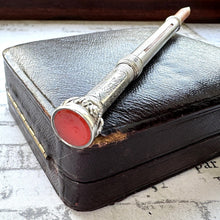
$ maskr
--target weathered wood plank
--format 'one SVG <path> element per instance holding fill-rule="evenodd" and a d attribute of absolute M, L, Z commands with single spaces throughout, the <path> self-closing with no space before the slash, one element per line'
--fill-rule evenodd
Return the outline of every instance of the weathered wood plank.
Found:
<path fill-rule="evenodd" d="M 17 125 L 1 125 L 0 128 L 0 144 L 3 145 L 22 145 L 26 143 L 26 141 L 20 130 Z"/>
<path fill-rule="evenodd" d="M 7 103 L 7 99 L 5 91 L 0 91 L 0 106 L 6 105 Z"/>
<path fill-rule="evenodd" d="M 0 145 L 0 171 L 14 170 L 25 169 L 27 170 L 32 169 L 41 169 L 41 168 L 35 157 L 28 144 L 20 145 L 22 144 L 17 145 L 13 145 L 9 144 L 11 145 Z"/>
<path fill-rule="evenodd" d="M 8 107 L 7 105 L 2 105 L 4 106 L 0 106 L 0 126 L 7 125 L 11 126 L 16 124 L 15 123 L 15 122 L 13 118 L 9 112 Z"/>
<path fill-rule="evenodd" d="M 42 170 L 8 170 L 6 171 L 0 171 L 0 209 L 8 209 L 6 210 L 15 209 L 25 209 L 25 207 L 33 207 L 35 208 L 45 206 L 51 207 L 62 204 L 60 199 L 56 194 L 53 188 Z"/>
<path fill-rule="evenodd" d="M 109 206 L 92 212 L 84 212 L 82 213 L 74 211 L 65 206 L 57 196 L 42 170 L 13 170 L 5 172 L 0 172 L 0 186 L 0 219 L 8 219 L 9 215 L 17 219 L 94 219 L 99 220 L 104 219 L 108 220 L 113 219 L 145 219 L 149 217 L 156 219 L 178 219 L 193 219 L 218 219 L 220 206 L 219 194 L 217 193 L 219 188 L 214 179 L 210 177 L 210 173 L 215 175 L 219 172 L 217 168 L 211 167 L 212 162 L 208 162 L 211 164 L 203 164 L 199 173 L 197 169 L 192 169 L 166 181 L 133 195 L 122 201 L 117 203 L 113 206 Z M 220 159 L 214 163 L 216 166 L 220 164 Z M 191 176 L 195 177 L 190 179 Z"/>

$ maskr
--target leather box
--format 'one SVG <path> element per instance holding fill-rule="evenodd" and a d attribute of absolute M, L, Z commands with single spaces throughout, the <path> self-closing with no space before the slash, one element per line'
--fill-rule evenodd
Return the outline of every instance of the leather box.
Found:
<path fill-rule="evenodd" d="M 178 35 L 174 36 L 150 62 L 144 69 L 142 75 L 131 83 L 107 111 L 104 115 L 104 127 L 101 135 L 96 138 L 90 147 L 80 150 L 68 147 L 57 138 L 52 129 L 50 120 L 52 112 L 65 100 L 74 96 L 80 97 L 84 95 L 100 81 L 107 73 L 113 69 L 118 60 L 131 52 L 146 38 L 150 35 L 152 30 L 145 28 L 137 28 L 76 36 L 33 42 L 9 48 L 3 52 L 6 77 L 6 87 L 8 96 L 9 108 L 54 188 L 65 204 L 77 210 L 93 210 L 115 202 L 142 188 L 146 187 L 214 157 L 220 155 L 220 65 L 219 61 L 220 49 L 202 42 Z"/>

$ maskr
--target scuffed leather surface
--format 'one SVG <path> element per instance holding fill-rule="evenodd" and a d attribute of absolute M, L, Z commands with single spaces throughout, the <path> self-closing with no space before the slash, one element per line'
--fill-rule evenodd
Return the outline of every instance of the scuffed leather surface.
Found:
<path fill-rule="evenodd" d="M 177 36 L 172 38 L 144 70 L 141 76 L 128 88 L 124 92 L 104 116 L 105 124 L 102 134 L 111 133 L 113 129 L 130 125 L 149 118 L 156 117 L 162 113 L 181 108 L 187 104 L 198 102 L 198 106 L 202 100 L 220 95 L 219 89 L 220 83 L 219 49 L 213 47 L 210 53 L 210 46 L 184 37 Z M 26 44 L 12 48 L 10 52 L 21 68 L 48 99 L 54 107 L 58 107 L 64 100 L 73 96 L 83 96 L 105 76 L 109 72 L 112 70 L 119 59 L 133 51 L 150 33 L 147 29 L 131 29 L 129 30 L 117 31 L 84 35 Z"/>
<path fill-rule="evenodd" d="M 119 131 L 128 133 L 129 138 L 122 142 L 109 144 L 100 148 L 96 146 L 83 150 L 71 149 L 57 139 L 53 133 L 47 113 L 51 114 L 51 105 L 55 108 L 66 99 L 73 96 L 83 96 L 107 74 L 115 65 L 120 58 L 133 51 L 152 31 L 142 28 L 98 33 L 29 43 L 11 48 L 5 51 L 7 86 L 18 103 L 41 142 L 60 169 L 68 176 L 77 181 L 87 182 L 106 177 L 143 163 L 154 158 L 184 147 L 190 144 L 219 133 L 219 107 L 214 106 L 219 104 L 220 66 L 219 60 L 220 50 L 216 47 L 177 35 L 169 41 L 167 45 L 158 53 L 144 70 L 141 76 L 128 87 L 104 115 L 105 124 L 102 133 L 104 135 Z M 15 73 L 16 69 L 13 65 L 14 61 L 27 79 L 19 73 Z M 40 91 L 47 100 L 47 103 L 35 94 Z"/>
<path fill-rule="evenodd" d="M 19 117 L 18 116 L 11 103 L 9 101 L 9 109 L 16 120 L 28 141 L 29 139 L 30 146 L 41 165 L 41 166 L 58 194 L 65 204 L 74 209 L 82 211 L 87 211 L 96 209 L 120 200 L 134 192 L 150 186 L 169 177 L 195 165 L 218 156 L 219 154 L 220 135 L 206 139 L 206 140 L 171 153 L 140 165 L 133 168 L 117 174 L 109 178 L 101 179 L 102 180 L 86 183 L 80 183 L 72 180 L 62 173 L 62 170 L 58 170 L 56 165 L 52 159 L 46 160 L 38 149 L 36 145 L 32 140 L 32 138 Z"/>

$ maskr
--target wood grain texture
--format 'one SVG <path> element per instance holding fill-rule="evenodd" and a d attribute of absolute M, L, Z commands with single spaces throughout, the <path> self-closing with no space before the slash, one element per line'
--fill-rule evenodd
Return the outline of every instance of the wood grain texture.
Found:
<path fill-rule="evenodd" d="M 162 20 L 168 16 L 174 14 L 180 7 L 190 6 L 192 10 L 192 13 L 188 20 L 191 22 L 220 22 L 220 4 L 218 0 L 199 0 L 189 1 L 191 0 L 181 1 L 176 0 L 168 1 L 163 1 L 161 0 L 156 2 L 153 0 L 105 0 L 102 1 L 96 0 L 91 1 L 87 0 L 82 1 L 78 0 L 73 1 L 69 0 L 57 1 L 59 0 L 50 0 L 46 1 L 42 0 L 35 0 L 31 1 L 23 0 L 19 0 L 15 1 L 11 0 L 6 1 L 0 0 L 0 19 L 64 19 L 87 20 L 158 20 Z"/>

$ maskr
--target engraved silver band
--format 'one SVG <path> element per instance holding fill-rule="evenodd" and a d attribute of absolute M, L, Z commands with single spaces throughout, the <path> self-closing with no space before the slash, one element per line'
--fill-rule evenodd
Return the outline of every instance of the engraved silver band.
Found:
<path fill-rule="evenodd" d="M 119 61 L 113 71 L 108 74 L 102 81 L 91 90 L 84 97 L 78 98 L 71 98 L 67 100 L 59 107 L 54 111 L 52 118 L 52 126 L 55 132 L 60 139 L 69 146 L 79 148 L 81 149 L 89 146 L 92 142 L 95 137 L 99 135 L 102 129 L 104 122 L 102 118 L 103 114 L 128 85 L 129 83 L 140 75 L 144 67 L 159 50 L 170 38 L 175 32 L 179 30 L 181 23 L 179 19 L 174 16 L 169 16 L 160 28 L 138 47 L 135 51 Z M 91 134 L 91 138 L 89 142 L 83 146 L 74 146 L 68 143 L 60 137 L 56 130 L 53 120 L 56 113 L 63 109 L 68 109 L 78 114 L 85 119 L 89 126 Z"/>

